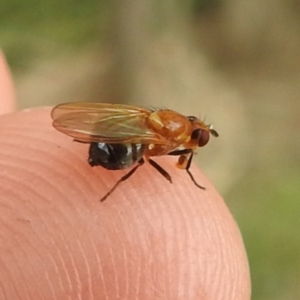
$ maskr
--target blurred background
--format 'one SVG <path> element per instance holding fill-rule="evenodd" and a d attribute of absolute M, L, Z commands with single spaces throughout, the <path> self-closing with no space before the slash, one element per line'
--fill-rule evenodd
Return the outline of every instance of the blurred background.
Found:
<path fill-rule="evenodd" d="M 103 1 L 55 0 L 50 1 L 28 0 L 9 0 L 0 3 L 0 46 L 4 52 L 12 69 L 17 92 L 18 109 L 55 104 L 72 101 L 90 101 L 124 103 L 168 107 L 184 114 L 195 115 L 214 125 L 220 135 L 198 153 L 196 161 L 222 194 L 241 229 L 250 261 L 254 300 L 300 299 L 300 141 L 299 137 L 300 111 L 300 2 L 296 0 L 185 0 L 143 0 Z"/>

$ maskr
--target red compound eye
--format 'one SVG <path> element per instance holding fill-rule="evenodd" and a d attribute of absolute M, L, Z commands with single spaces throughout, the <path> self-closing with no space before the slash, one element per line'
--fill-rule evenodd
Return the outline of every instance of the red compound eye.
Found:
<path fill-rule="evenodd" d="M 198 142 L 198 147 L 202 147 L 206 145 L 208 142 L 210 137 L 210 133 L 208 131 L 202 130 L 199 129 Z"/>

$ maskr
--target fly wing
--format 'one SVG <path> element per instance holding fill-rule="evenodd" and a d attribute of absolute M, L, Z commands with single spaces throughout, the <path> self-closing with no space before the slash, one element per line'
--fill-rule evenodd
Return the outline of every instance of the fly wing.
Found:
<path fill-rule="evenodd" d="M 69 103 L 58 105 L 53 109 L 51 114 L 53 121 L 53 125 L 57 130 L 70 136 L 79 141 L 84 142 L 127 143 L 156 144 L 168 144 L 168 140 L 147 128 L 146 119 L 152 111 L 142 108 L 133 106 L 118 104 L 94 103 L 85 103 Z"/>

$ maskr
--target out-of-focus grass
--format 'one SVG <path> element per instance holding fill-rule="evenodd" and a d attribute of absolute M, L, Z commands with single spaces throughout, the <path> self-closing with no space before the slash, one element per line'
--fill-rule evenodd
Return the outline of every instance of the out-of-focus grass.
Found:
<path fill-rule="evenodd" d="M 258 170 L 244 177 L 232 192 L 228 194 L 225 198 L 230 201 L 231 210 L 235 216 L 242 232 L 249 258 L 251 272 L 253 292 L 253 299 L 258 300 L 300 299 L 299 285 L 300 271 L 300 248 L 299 219 L 299 191 L 300 173 L 295 167 L 293 171 L 289 169 L 282 173 L 283 168 L 278 168 L 275 165 L 273 170 Z"/>
<path fill-rule="evenodd" d="M 13 0 L 9 1 L 1 1 L 0 6 L 0 45 L 7 57 L 9 63 L 14 70 L 23 70 L 33 63 L 33 60 L 42 56 L 53 55 L 66 49 L 70 51 L 77 48 L 82 47 L 94 41 L 99 41 L 109 23 L 108 16 L 109 2 L 94 0 L 85 1 L 73 0 L 72 1 L 62 0 L 43 1 L 35 0 L 26 1 L 18 0 Z"/>

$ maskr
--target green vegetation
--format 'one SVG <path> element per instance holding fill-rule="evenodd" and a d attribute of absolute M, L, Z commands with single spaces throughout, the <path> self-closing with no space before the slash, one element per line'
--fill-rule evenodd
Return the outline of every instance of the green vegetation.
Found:
<path fill-rule="evenodd" d="M 230 205 L 242 232 L 250 263 L 253 292 L 253 299 L 262 300 L 299 299 L 300 258 L 299 260 L 300 247 L 299 222 L 299 190 L 300 174 L 295 169 L 295 172 L 277 173 L 272 170 L 265 170 L 264 172 L 258 171 L 248 175 L 237 184 L 237 188 L 225 197 L 227 200 L 231 199 Z M 290 297 L 286 298 L 289 293 Z"/>
<path fill-rule="evenodd" d="M 95 0 L 89 0 L 88 2 L 76 0 L 71 1 L 63 0 L 42 1 L 34 0 L 29 1 L 15 0 L 5 1 L 0 3 L 0 45 L 6 54 L 9 62 L 13 69 L 17 70 L 21 70 L 28 67 L 33 60 L 41 56 L 52 55 L 63 50 L 82 47 L 94 41 L 99 41 L 105 28 L 104 24 L 107 24 L 107 3 Z"/>

